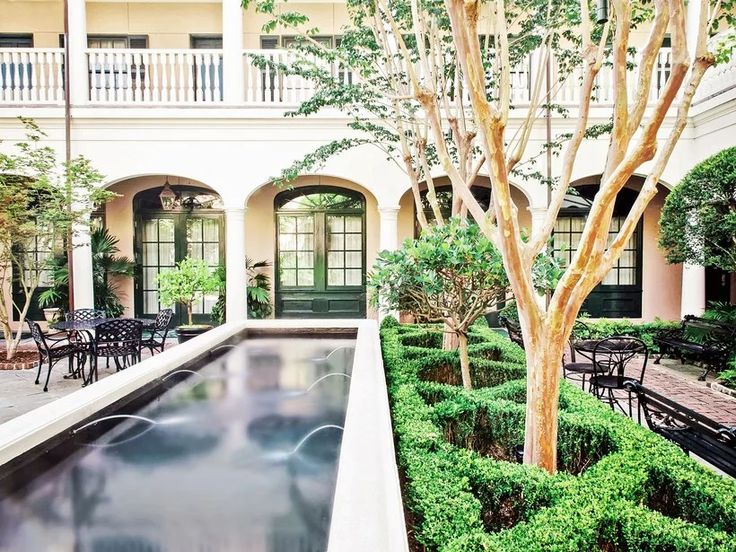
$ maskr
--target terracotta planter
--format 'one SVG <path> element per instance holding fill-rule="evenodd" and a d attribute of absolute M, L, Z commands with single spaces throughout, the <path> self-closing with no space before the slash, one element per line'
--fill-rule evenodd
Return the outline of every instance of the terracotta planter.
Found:
<path fill-rule="evenodd" d="M 191 326 L 188 325 L 184 326 L 177 326 L 176 331 L 179 344 L 187 341 L 212 329 L 214 327 L 211 325 L 193 325 Z"/>

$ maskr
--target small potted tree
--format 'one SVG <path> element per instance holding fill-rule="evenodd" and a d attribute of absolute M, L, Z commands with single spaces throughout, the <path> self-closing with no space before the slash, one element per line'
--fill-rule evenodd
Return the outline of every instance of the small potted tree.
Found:
<path fill-rule="evenodd" d="M 193 324 L 192 315 L 193 303 L 205 294 L 217 292 L 219 287 L 219 281 L 204 261 L 187 257 L 178 263 L 176 269 L 159 274 L 157 279 L 161 303 L 165 305 L 172 305 L 176 303 L 186 306 L 187 312 L 187 324 L 176 327 L 179 343 L 186 341 L 213 328 L 213 326 L 206 324 Z"/>

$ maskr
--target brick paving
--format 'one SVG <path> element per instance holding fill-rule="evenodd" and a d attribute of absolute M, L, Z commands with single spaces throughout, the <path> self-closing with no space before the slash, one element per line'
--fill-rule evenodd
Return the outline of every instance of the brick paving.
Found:
<path fill-rule="evenodd" d="M 665 358 L 661 360 L 661 364 L 655 364 L 650 356 L 645 372 L 643 385 L 694 411 L 710 418 L 728 427 L 736 427 L 736 398 L 712 389 L 707 385 L 717 380 L 715 376 L 709 374 L 706 381 L 698 381 L 698 377 L 702 373 L 702 369 L 693 365 L 683 364 L 678 360 Z M 627 374 L 638 377 L 641 366 L 634 361 L 627 368 Z M 570 360 L 569 349 L 564 356 Z M 577 360 L 585 362 L 585 358 Z"/>
<path fill-rule="evenodd" d="M 663 366 L 653 364 L 648 366 L 645 374 L 644 385 L 665 396 L 695 411 L 729 427 L 736 426 L 736 399 L 707 387 L 706 383 L 691 379 L 690 371 L 682 373 L 674 367 L 680 363 L 677 361 L 670 361 Z"/>

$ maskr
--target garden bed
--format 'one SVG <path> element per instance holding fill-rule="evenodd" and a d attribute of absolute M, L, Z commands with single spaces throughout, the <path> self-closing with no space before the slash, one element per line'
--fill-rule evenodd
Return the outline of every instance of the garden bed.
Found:
<path fill-rule="evenodd" d="M 469 392 L 460 387 L 458 353 L 442 351 L 438 328 L 399 324 L 388 318 L 382 328 L 382 343 L 406 507 L 410 514 L 412 540 L 417 550 L 465 552 L 483 551 L 602 550 L 701 551 L 736 550 L 736 485 L 695 462 L 670 443 L 598 402 L 595 398 L 563 382 L 560 395 L 559 472 L 555 475 L 513 462 L 517 448 L 523 443 L 525 387 L 524 353 L 504 337 L 486 328 L 473 329 L 470 342 L 471 370 L 475 389 Z"/>
<path fill-rule="evenodd" d="M 5 351 L 0 350 L 0 370 L 24 370 L 37 368 L 39 363 L 39 354 L 34 350 L 21 350 L 16 352 L 13 359 L 9 360 L 5 360 Z"/>

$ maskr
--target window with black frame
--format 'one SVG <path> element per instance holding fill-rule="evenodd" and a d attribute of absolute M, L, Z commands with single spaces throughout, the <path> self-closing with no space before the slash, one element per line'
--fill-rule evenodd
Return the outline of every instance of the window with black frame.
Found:
<path fill-rule="evenodd" d="M 594 317 L 626 317 L 637 318 L 641 316 L 642 273 L 642 225 L 641 220 L 627 243 L 621 256 L 601 282 L 591 293 L 583 306 L 582 311 Z M 596 184 L 576 187 L 576 193 L 571 193 L 566 196 L 555 225 L 552 240 L 553 254 L 568 264 L 572 261 L 579 245 L 593 198 L 598 189 Z M 620 192 L 615 205 L 608 239 L 609 245 L 617 235 L 636 196 L 636 191 L 625 189 Z"/>

